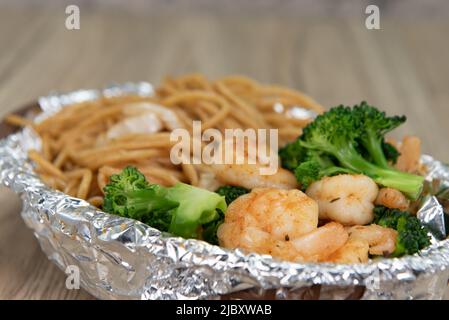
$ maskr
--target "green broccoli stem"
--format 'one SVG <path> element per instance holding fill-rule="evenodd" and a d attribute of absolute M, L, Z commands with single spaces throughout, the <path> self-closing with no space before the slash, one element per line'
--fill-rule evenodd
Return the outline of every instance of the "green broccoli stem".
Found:
<path fill-rule="evenodd" d="M 386 169 L 373 164 L 369 162 L 359 155 L 353 146 L 350 145 L 339 149 L 333 148 L 327 152 L 330 152 L 338 159 L 342 166 L 347 168 L 356 172 L 360 172 L 369 176 L 377 183 L 383 186 L 396 189 L 404 193 L 408 197 L 413 200 L 417 199 L 422 191 L 423 185 L 424 177 L 403 172 L 392 169 Z"/>
<path fill-rule="evenodd" d="M 381 167 L 386 169 L 390 168 L 389 164 L 385 156 L 382 146 L 382 140 L 376 138 L 374 134 L 370 134 L 368 133 L 365 139 L 362 139 L 362 143 L 365 148 L 371 156 L 374 163 Z"/>
<path fill-rule="evenodd" d="M 127 201 L 127 207 L 133 210 L 129 210 L 131 218 L 137 219 L 142 218 L 142 216 L 146 214 L 155 210 L 163 209 L 170 210 L 179 206 L 179 203 L 174 201 L 168 200 L 163 196 L 159 195 L 152 189 L 144 189 L 140 190 L 131 191 L 126 193 Z"/>

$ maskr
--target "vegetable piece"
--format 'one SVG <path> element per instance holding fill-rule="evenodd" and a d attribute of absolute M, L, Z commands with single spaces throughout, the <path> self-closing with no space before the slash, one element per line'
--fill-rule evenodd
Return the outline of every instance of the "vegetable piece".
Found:
<path fill-rule="evenodd" d="M 107 212 L 141 221 L 162 231 L 168 231 L 172 218 L 170 210 L 177 207 L 178 203 L 167 198 L 167 192 L 164 188 L 157 185 L 150 185 L 146 180 L 145 176 L 133 167 L 127 167 L 119 174 L 110 176 L 110 183 L 106 185 L 104 189 L 105 193 L 103 210 Z"/>
<path fill-rule="evenodd" d="M 228 205 L 236 199 L 241 196 L 250 192 L 250 190 L 242 187 L 236 186 L 232 186 L 226 185 L 228 186 L 222 186 L 218 188 L 215 192 L 220 195 L 225 197 L 225 198 L 227 205 Z"/>
<path fill-rule="evenodd" d="M 309 151 L 306 157 L 306 161 L 302 162 L 294 171 L 295 175 L 297 179 L 300 184 L 302 190 L 304 190 L 313 182 L 319 180 L 323 177 L 330 176 L 341 173 L 354 173 L 353 171 L 337 166 L 333 163 L 331 159 L 314 151 Z"/>
<path fill-rule="evenodd" d="M 219 243 L 217 235 L 217 230 L 220 225 L 224 222 L 224 212 L 218 209 L 217 211 L 218 215 L 217 219 L 203 225 L 203 240 L 212 244 L 216 245 L 220 244 Z"/>
<path fill-rule="evenodd" d="M 292 163 L 298 159 L 304 159 L 304 155 L 308 156 L 308 151 L 314 151 L 326 156 L 334 162 L 336 166 L 349 170 L 352 172 L 364 174 L 370 177 L 377 183 L 383 186 L 394 188 L 399 190 L 412 199 L 417 199 L 422 190 L 424 177 L 407 173 L 401 172 L 391 168 L 385 168 L 370 162 L 358 151 L 359 147 L 358 139 L 364 133 L 363 129 L 364 123 L 361 122 L 361 116 L 356 114 L 351 107 L 339 106 L 331 109 L 327 112 L 318 116 L 314 121 L 305 127 L 301 136 L 294 142 L 295 146 L 290 146 L 288 155 L 293 158 L 287 158 L 282 162 L 292 161 L 288 163 Z M 284 157 L 287 156 L 284 151 Z"/>
<path fill-rule="evenodd" d="M 382 206 L 376 206 L 374 209 L 375 216 L 374 223 L 384 227 L 395 229 L 398 233 L 396 244 L 396 248 L 392 255 L 392 256 L 397 257 L 413 254 L 424 248 L 430 244 L 430 239 L 427 228 L 420 223 L 419 219 L 407 212 L 396 209 L 392 209 Z"/>
<path fill-rule="evenodd" d="M 291 143 L 286 144 L 284 147 L 280 148 L 278 153 L 280 157 L 282 167 L 292 171 L 303 162 L 306 156 L 306 150 L 299 145 L 296 141 Z"/>
<path fill-rule="evenodd" d="M 172 221 L 170 225 L 169 232 L 185 238 L 198 238 L 200 226 L 220 218 L 217 209 L 225 212 L 227 208 L 225 197 L 219 195 L 213 192 L 195 187 L 183 183 L 179 183 L 172 187 L 167 189 L 168 193 L 168 198 L 173 201 L 179 202 L 179 207 L 174 209 Z"/>
<path fill-rule="evenodd" d="M 396 164 L 397 160 L 400 155 L 400 153 L 396 148 L 396 147 L 391 144 L 384 141 L 382 143 L 382 149 L 385 155 L 385 158 L 389 161 L 390 161 L 394 164 Z"/>
<path fill-rule="evenodd" d="M 212 192 L 185 184 L 179 183 L 173 187 L 167 188 L 154 184 L 150 184 L 146 181 L 145 176 L 133 167 L 126 167 L 120 174 L 112 175 L 109 182 L 104 189 L 105 195 L 103 209 L 107 212 L 141 221 L 162 231 L 167 231 L 175 235 L 187 238 L 198 238 L 201 225 L 208 223 L 220 218 L 218 210 L 225 212 L 227 208 L 224 197 Z"/>
<path fill-rule="evenodd" d="M 217 230 L 220 225 L 224 222 L 224 215 L 223 210 L 217 209 L 218 217 L 217 219 L 203 225 L 203 240 L 204 240 L 212 244 L 218 245 Z M 225 197 L 226 204 L 228 205 L 236 199 L 241 196 L 250 192 L 250 190 L 242 187 L 236 186 L 232 186 L 226 185 L 228 186 L 222 186 L 215 191 L 218 194 Z"/>
<path fill-rule="evenodd" d="M 372 106 L 369 105 L 363 100 L 360 105 L 354 106 L 352 112 L 360 123 L 360 132 L 358 138 L 361 144 L 366 150 L 375 164 L 386 169 L 390 167 L 383 149 L 384 137 L 386 134 L 405 122 L 407 117 L 403 116 L 399 116 L 387 117 L 385 113 Z M 391 147 L 387 150 L 391 151 Z"/>

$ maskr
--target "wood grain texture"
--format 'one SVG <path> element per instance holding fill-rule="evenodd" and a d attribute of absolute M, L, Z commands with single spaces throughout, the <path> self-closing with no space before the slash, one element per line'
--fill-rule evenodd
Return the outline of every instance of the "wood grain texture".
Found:
<path fill-rule="evenodd" d="M 53 90 L 62 91 L 82 88 L 99 87 L 112 82 L 147 80 L 156 84 L 163 76 L 194 72 L 201 72 L 211 77 L 239 73 L 253 77 L 262 82 L 277 83 L 301 89 L 326 106 L 341 104 L 353 104 L 366 100 L 392 113 L 401 113 L 408 115 L 408 123 L 398 132 L 414 134 L 422 138 L 424 151 L 448 162 L 449 112 L 449 43 L 447 39 L 449 24 L 448 19 L 418 20 L 401 20 L 388 18 L 381 21 L 382 30 L 365 30 L 363 18 L 344 19 L 295 17 L 295 15 L 257 14 L 221 15 L 189 12 L 183 15 L 175 14 L 128 13 L 81 7 L 81 31 L 67 31 L 64 26 L 65 17 L 63 8 L 49 10 L 9 8 L 0 10 L 0 113 L 3 115 Z M 65 276 L 42 253 L 32 233 L 23 223 L 19 214 L 19 203 L 9 192 L 2 190 L 0 196 L 0 299 L 63 299 L 72 298 L 87 299 L 91 297 L 83 291 L 69 291 L 64 288 Z"/>

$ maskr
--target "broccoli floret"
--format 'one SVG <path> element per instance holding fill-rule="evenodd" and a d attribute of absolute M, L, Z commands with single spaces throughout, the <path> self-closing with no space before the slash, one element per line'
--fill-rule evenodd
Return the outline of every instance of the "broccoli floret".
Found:
<path fill-rule="evenodd" d="M 173 201 L 179 202 L 179 207 L 174 209 L 172 221 L 170 225 L 169 232 L 185 238 L 198 238 L 201 225 L 206 224 L 219 218 L 218 209 L 225 212 L 227 208 L 225 197 L 219 195 L 219 194 L 185 184 L 179 183 L 174 186 L 167 189 L 169 199 Z"/>
<path fill-rule="evenodd" d="M 167 188 L 154 184 L 150 184 L 146 181 L 145 176 L 134 167 L 127 167 L 120 174 L 112 175 L 109 182 L 104 189 L 105 194 L 103 210 L 110 213 L 138 220 L 143 222 L 162 231 L 167 231 L 173 234 L 187 238 L 197 238 L 202 225 L 220 218 L 217 210 L 225 212 L 227 208 L 225 198 L 215 193 L 185 184 L 179 183 L 173 187 Z"/>
<path fill-rule="evenodd" d="M 300 143 L 299 139 L 288 144 L 283 148 L 279 150 L 279 155 L 282 161 L 282 166 L 287 169 L 294 172 L 302 190 L 304 190 L 313 182 L 320 179 L 325 176 L 333 175 L 339 173 L 348 173 L 351 171 L 337 166 L 331 158 L 321 153 L 314 150 L 304 148 Z"/>
<path fill-rule="evenodd" d="M 382 149 L 385 155 L 385 158 L 389 161 L 390 161 L 394 164 L 396 164 L 397 160 L 400 155 L 400 152 L 391 144 L 384 141 L 382 141 Z"/>
<path fill-rule="evenodd" d="M 210 222 L 203 225 L 203 240 L 216 245 L 218 244 L 218 239 L 216 233 L 218 228 L 224 221 L 224 211 L 217 209 L 218 218 Z M 236 186 L 232 186 L 228 185 L 226 186 L 222 186 L 218 188 L 215 192 L 220 195 L 225 197 L 226 204 L 228 205 L 241 196 L 250 192 L 250 190 L 242 187 Z"/>
<path fill-rule="evenodd" d="M 296 168 L 294 172 L 298 182 L 300 182 L 301 190 L 305 190 L 309 185 L 315 181 L 319 180 L 323 177 L 328 176 L 332 176 L 337 174 L 348 173 L 353 173 L 353 171 L 343 168 L 335 166 L 331 166 L 326 168 L 321 167 L 318 162 L 312 161 L 307 161 L 302 163 Z"/>
<path fill-rule="evenodd" d="M 407 117 L 403 116 L 399 116 L 387 117 L 385 113 L 372 106 L 369 105 L 364 101 L 359 105 L 354 106 L 352 113 L 357 117 L 360 122 L 360 132 L 358 139 L 361 145 L 365 148 L 373 162 L 377 165 L 384 168 L 389 168 L 388 159 L 385 154 L 383 146 L 384 142 L 384 137 L 386 134 L 405 122 Z M 391 151 L 391 147 L 388 147 L 388 151 Z"/>
<path fill-rule="evenodd" d="M 219 217 L 215 220 L 203 225 L 203 232 L 202 237 L 203 235 L 203 240 L 212 244 L 217 245 L 218 245 L 217 229 L 224 221 L 224 212 L 218 209 L 217 212 Z"/>
<path fill-rule="evenodd" d="M 315 120 L 304 128 L 303 133 L 297 140 L 300 145 L 306 149 L 313 150 L 336 159 L 336 165 L 356 173 L 361 173 L 371 177 L 377 183 L 383 186 L 394 188 L 402 192 L 410 198 L 415 199 L 420 195 L 423 185 L 424 177 L 403 172 L 390 168 L 385 168 L 370 162 L 361 155 L 358 150 L 358 140 L 364 133 L 364 124 L 361 119 L 350 107 L 339 106 L 331 109 L 327 112 L 318 116 Z"/>
<path fill-rule="evenodd" d="M 376 206 L 374 210 L 375 218 L 373 222 L 381 226 L 391 228 L 397 231 L 398 233 L 396 241 L 396 248 L 392 255 L 392 256 L 397 257 L 404 255 L 410 255 L 415 253 L 424 248 L 430 244 L 430 239 L 427 228 L 420 224 L 419 219 L 407 212 L 396 209 L 392 209 L 382 206 Z"/>
<path fill-rule="evenodd" d="M 294 171 L 297 180 L 300 184 L 302 190 L 304 190 L 313 182 L 319 180 L 323 177 L 330 176 L 341 173 L 353 173 L 353 171 L 337 166 L 329 157 L 312 150 L 308 150 L 306 158 L 305 156 L 306 161 L 302 162 Z"/>
<path fill-rule="evenodd" d="M 235 186 L 231 186 L 227 185 L 229 186 L 222 186 L 218 188 L 215 192 L 222 196 L 224 196 L 227 204 L 228 205 L 236 199 L 241 196 L 250 192 L 250 190 L 242 187 Z"/>
<path fill-rule="evenodd" d="M 110 213 L 138 220 L 157 228 L 162 231 L 168 231 L 169 226 L 172 218 L 169 210 L 178 207 L 178 203 L 167 198 L 167 193 L 165 189 L 157 185 L 149 185 L 144 176 L 135 167 L 127 167 L 119 174 L 115 174 L 110 177 L 110 181 L 104 188 L 105 195 L 104 199 L 103 210 Z"/>
<path fill-rule="evenodd" d="M 298 166 L 296 168 L 294 171 L 296 178 L 299 183 L 302 190 L 305 190 L 309 185 L 315 181 L 319 180 L 324 176 L 318 163 L 313 161 L 307 161 L 302 163 Z"/>
<path fill-rule="evenodd" d="M 305 149 L 301 147 L 301 145 L 296 141 L 286 144 L 284 147 L 280 148 L 278 152 L 281 162 L 282 167 L 292 171 L 301 163 L 304 161 L 305 156 Z"/>

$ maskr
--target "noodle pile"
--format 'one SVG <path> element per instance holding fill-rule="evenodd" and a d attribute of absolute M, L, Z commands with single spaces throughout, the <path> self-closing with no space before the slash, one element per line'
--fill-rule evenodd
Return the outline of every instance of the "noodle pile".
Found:
<path fill-rule="evenodd" d="M 267 128 L 279 128 L 280 145 L 296 138 L 310 119 L 300 119 L 289 116 L 288 111 L 296 105 L 319 113 L 324 109 L 309 97 L 300 92 L 279 86 L 264 85 L 243 76 L 230 76 L 211 82 L 202 75 L 194 74 L 173 78 L 168 78 L 156 89 L 154 97 L 145 97 L 133 96 L 106 98 L 65 107 L 61 111 L 36 125 L 25 119 L 12 114 L 5 119 L 10 123 L 22 126 L 32 126 L 42 140 L 42 151 L 30 150 L 29 157 L 37 166 L 36 170 L 45 183 L 72 196 L 84 199 L 97 206 L 101 206 L 103 195 L 102 190 L 111 175 L 118 172 L 127 165 L 134 165 L 144 174 L 150 182 L 168 186 L 180 181 L 194 185 L 198 185 L 198 172 L 192 164 L 173 165 L 170 160 L 170 150 L 174 143 L 170 141 L 170 132 L 174 128 L 167 123 L 171 119 L 165 119 L 163 128 L 152 133 L 129 133 L 106 139 L 107 132 L 118 123 L 131 116 L 133 107 L 143 103 L 156 104 L 175 116 L 171 121 L 191 132 L 193 120 L 202 121 L 202 129 L 215 128 L 223 131 L 228 128 Z M 158 109 L 159 114 L 164 121 L 164 112 Z"/>

